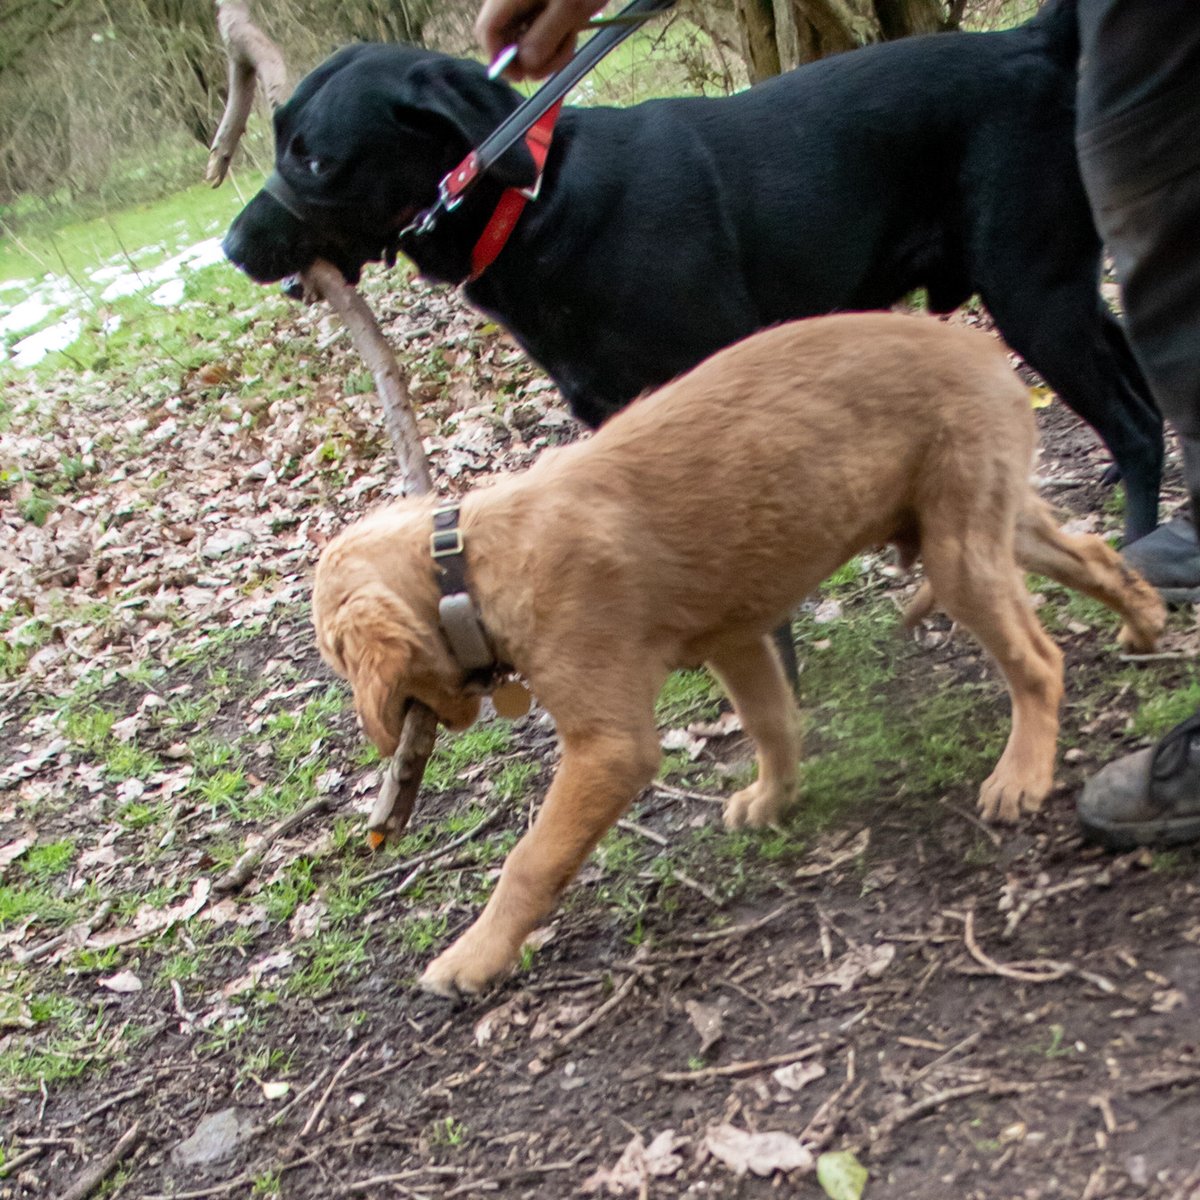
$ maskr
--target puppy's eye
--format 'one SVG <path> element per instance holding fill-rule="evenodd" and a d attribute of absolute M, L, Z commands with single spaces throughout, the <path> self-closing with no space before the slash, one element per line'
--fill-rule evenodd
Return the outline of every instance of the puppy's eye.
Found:
<path fill-rule="evenodd" d="M 306 164 L 311 174 L 315 175 L 319 175 L 325 170 L 325 164 L 319 159 L 314 157 L 308 159 Z"/>

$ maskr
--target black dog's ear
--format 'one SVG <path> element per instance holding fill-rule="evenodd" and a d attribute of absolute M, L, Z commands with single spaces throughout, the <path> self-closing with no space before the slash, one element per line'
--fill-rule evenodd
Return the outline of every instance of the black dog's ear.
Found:
<path fill-rule="evenodd" d="M 405 73 L 395 96 L 395 118 L 400 124 L 410 125 L 417 114 L 434 114 L 451 124 L 469 146 L 477 147 L 520 104 L 521 96 L 504 82 L 488 80 L 482 65 L 460 59 L 438 58 L 418 63 Z M 538 172 L 532 156 L 523 142 L 517 142 L 487 173 L 508 187 L 531 187 L 536 181 Z"/>

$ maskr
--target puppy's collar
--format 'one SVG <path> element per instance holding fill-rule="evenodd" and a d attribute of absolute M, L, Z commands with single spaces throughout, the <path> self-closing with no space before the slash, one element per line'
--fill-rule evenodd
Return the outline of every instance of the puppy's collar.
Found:
<path fill-rule="evenodd" d="M 509 673 L 509 669 L 499 662 L 468 587 L 466 572 L 465 547 L 462 531 L 458 524 L 460 513 L 459 504 L 453 503 L 436 508 L 433 515 L 433 531 L 430 537 L 430 551 L 442 596 L 439 602 L 439 624 L 452 655 L 464 673 L 467 686 L 490 692 L 501 677 Z"/>

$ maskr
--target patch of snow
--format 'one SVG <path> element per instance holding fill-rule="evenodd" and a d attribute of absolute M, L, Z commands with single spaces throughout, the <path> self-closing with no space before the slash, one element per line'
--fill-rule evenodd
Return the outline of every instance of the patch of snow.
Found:
<path fill-rule="evenodd" d="M 52 311 L 52 307 L 43 300 L 38 294 L 34 293 L 19 303 L 0 318 L 0 334 L 26 329 L 42 320 Z"/>
<path fill-rule="evenodd" d="M 77 339 L 82 329 L 82 319 L 78 317 L 68 317 L 17 342 L 12 349 L 12 360 L 17 367 L 23 368 L 35 365 L 51 352 L 64 349 Z"/>

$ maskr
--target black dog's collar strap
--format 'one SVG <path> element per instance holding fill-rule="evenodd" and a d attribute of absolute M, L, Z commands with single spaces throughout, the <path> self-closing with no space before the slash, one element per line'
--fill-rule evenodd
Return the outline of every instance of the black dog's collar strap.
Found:
<path fill-rule="evenodd" d="M 307 211 L 304 201 L 277 171 L 273 171 L 264 182 L 262 189 L 270 195 L 292 216 L 302 223 L 311 223 L 311 214 Z"/>
<path fill-rule="evenodd" d="M 467 682 L 489 689 L 499 675 L 507 673 L 497 659 L 467 585 L 464 539 L 458 524 L 460 512 L 458 504 L 448 504 L 434 510 L 430 550 L 442 596 L 439 602 L 439 620 L 442 631 L 454 658 L 467 676 Z"/>

